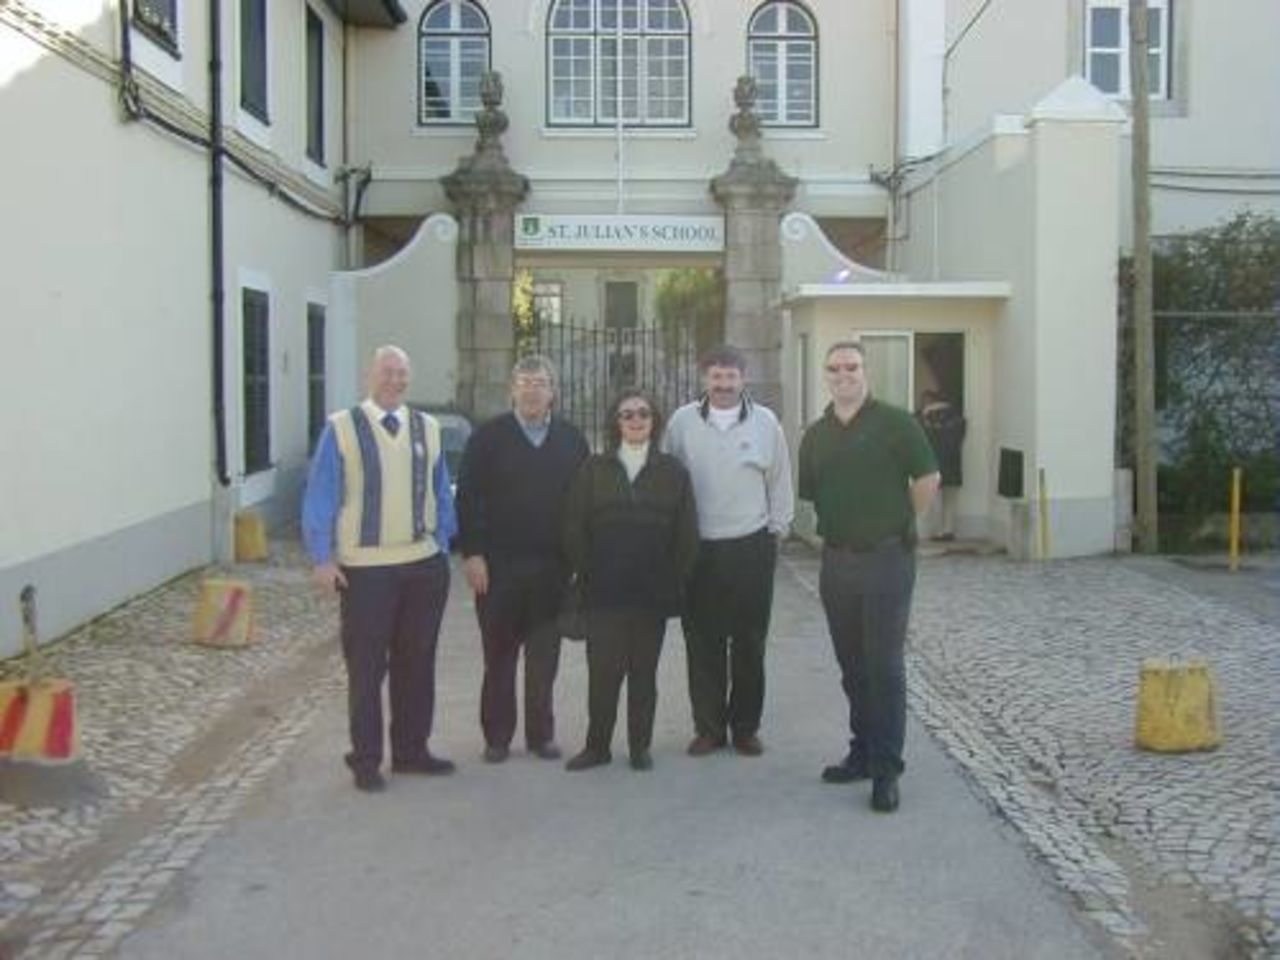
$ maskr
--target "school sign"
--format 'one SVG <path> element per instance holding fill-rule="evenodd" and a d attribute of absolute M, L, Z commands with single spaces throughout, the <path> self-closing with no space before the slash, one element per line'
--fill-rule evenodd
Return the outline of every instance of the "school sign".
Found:
<path fill-rule="evenodd" d="M 564 250 L 666 252 L 697 252 L 720 253 L 724 248 L 724 220 L 722 216 L 606 215 L 568 215 L 529 213 L 517 215 L 515 242 L 516 249 L 535 250 Z"/>

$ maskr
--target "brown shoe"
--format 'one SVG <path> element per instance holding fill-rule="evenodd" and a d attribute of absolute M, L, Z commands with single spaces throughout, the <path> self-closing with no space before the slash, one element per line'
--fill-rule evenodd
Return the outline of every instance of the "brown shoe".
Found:
<path fill-rule="evenodd" d="M 691 756 L 706 756 L 726 746 L 726 739 L 707 736 L 699 734 L 692 739 L 687 748 L 687 753 Z"/>
<path fill-rule="evenodd" d="M 763 745 L 759 737 L 753 733 L 749 735 L 737 736 L 733 740 L 734 749 L 739 755 L 751 757 L 760 756 L 764 751 Z"/>

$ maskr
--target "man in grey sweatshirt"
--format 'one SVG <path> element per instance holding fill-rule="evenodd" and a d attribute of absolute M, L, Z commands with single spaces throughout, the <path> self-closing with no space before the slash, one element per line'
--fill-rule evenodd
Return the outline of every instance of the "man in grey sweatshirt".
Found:
<path fill-rule="evenodd" d="M 696 734 L 687 750 L 693 756 L 704 756 L 732 742 L 739 755 L 758 756 L 764 749 L 758 734 L 765 690 L 764 653 L 771 611 L 778 538 L 785 535 L 793 518 L 794 502 L 789 453 L 777 416 L 744 394 L 746 359 L 735 347 L 720 346 L 700 358 L 704 395 L 673 413 L 664 436 L 664 447 L 685 465 L 692 478 L 697 505 L 700 545 L 695 571 L 689 583 L 682 625 L 686 640 L 690 696 Z"/>

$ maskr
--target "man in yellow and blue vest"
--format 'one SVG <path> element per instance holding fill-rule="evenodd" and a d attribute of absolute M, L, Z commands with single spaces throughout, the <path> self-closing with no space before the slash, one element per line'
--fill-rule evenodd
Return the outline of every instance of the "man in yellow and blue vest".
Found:
<path fill-rule="evenodd" d="M 380 771 L 383 755 L 382 683 L 389 673 L 391 772 L 443 775 L 454 771 L 453 763 L 428 751 L 434 708 L 436 644 L 449 585 L 448 546 L 457 526 L 438 422 L 403 404 L 412 373 L 407 355 L 397 346 L 383 346 L 375 351 L 368 375 L 368 397 L 359 405 L 332 414 L 318 441 L 303 500 L 303 537 L 314 566 L 313 577 L 321 587 L 340 594 L 342 646 L 347 669 L 351 750 L 345 757 L 359 791 L 380 791 L 387 785 Z"/>

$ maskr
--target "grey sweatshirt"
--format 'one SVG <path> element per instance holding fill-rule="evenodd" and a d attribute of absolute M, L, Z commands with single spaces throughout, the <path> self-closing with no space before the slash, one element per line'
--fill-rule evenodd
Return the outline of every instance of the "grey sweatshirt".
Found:
<path fill-rule="evenodd" d="M 773 411 L 744 398 L 741 410 L 745 413 L 727 430 L 716 429 L 704 415 L 704 401 L 696 401 L 680 407 L 670 419 L 663 437 L 663 448 L 684 463 L 692 478 L 701 538 L 711 540 L 741 537 L 767 526 L 772 533 L 785 534 L 794 516 L 794 500 L 789 453 L 784 435 Z"/>

